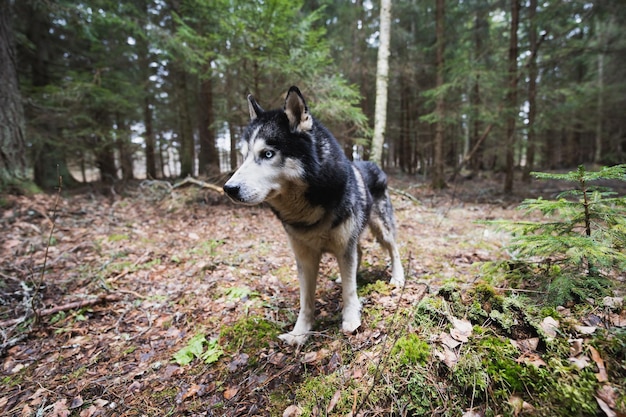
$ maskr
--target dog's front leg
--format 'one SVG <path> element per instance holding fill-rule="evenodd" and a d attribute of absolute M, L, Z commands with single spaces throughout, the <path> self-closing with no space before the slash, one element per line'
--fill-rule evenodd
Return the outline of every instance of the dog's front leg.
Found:
<path fill-rule="evenodd" d="M 302 345 L 308 337 L 314 323 L 316 282 L 321 258 L 321 252 L 315 252 L 310 248 L 297 242 L 292 240 L 291 245 L 296 257 L 299 284 L 300 288 L 300 311 L 294 329 L 290 332 L 279 336 L 280 339 L 291 345 Z"/>
<path fill-rule="evenodd" d="M 342 330 L 348 333 L 352 333 L 358 329 L 361 324 L 360 313 L 361 307 L 357 292 L 357 284 L 356 279 L 358 264 L 358 255 L 357 244 L 352 244 L 343 255 L 337 257 L 341 276 L 343 305 L 343 311 Z"/>

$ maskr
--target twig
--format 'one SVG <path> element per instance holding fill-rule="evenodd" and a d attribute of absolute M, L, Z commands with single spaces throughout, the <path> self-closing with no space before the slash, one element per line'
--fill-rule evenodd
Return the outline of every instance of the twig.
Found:
<path fill-rule="evenodd" d="M 372 383 L 367 392 L 355 410 L 354 406 L 352 416 L 356 417 L 372 392 L 384 368 L 385 368 L 390 357 L 389 353 L 394 347 L 403 333 L 403 332 L 397 330 L 394 339 L 390 346 L 387 349 L 387 340 L 390 338 L 386 336 L 380 356 L 384 356 L 383 359 L 378 361 L 375 369 Z M 406 288 L 406 281 L 403 286 L 393 314 L 392 323 L 398 323 L 398 315 L 400 308 L 400 304 Z M 412 257 L 409 253 L 409 261 L 408 270 L 410 274 Z M 422 284 L 424 285 L 428 288 L 427 284 Z"/>
<path fill-rule="evenodd" d="M 62 305 L 40 310 L 38 313 L 38 318 L 49 316 L 62 311 L 77 309 L 105 302 L 114 301 L 119 301 L 121 297 L 115 294 L 104 294 L 95 298 L 72 302 Z M 7 327 L 15 325 L 25 321 L 32 316 L 34 312 L 30 313 L 18 318 L 0 321 L 0 327 Z"/>
<path fill-rule="evenodd" d="M 35 287 L 35 292 L 31 300 L 31 309 L 35 319 L 33 324 L 37 324 L 41 317 L 41 313 L 37 311 L 35 304 L 43 284 L 48 257 L 49 249 L 51 245 L 54 230 L 56 223 L 56 217 L 62 186 L 62 176 L 58 174 L 58 188 L 53 208 L 51 224 L 51 228 L 49 233 L 44 255 L 43 265 L 39 279 Z"/>
<path fill-rule="evenodd" d="M 387 188 L 392 192 L 400 195 L 407 198 L 413 202 L 417 204 L 421 205 L 421 202 L 416 198 L 412 195 L 402 190 L 390 187 Z"/>
<path fill-rule="evenodd" d="M 202 188 L 207 188 L 218 193 L 223 196 L 224 192 L 222 187 L 196 179 L 188 175 L 184 180 L 173 185 L 172 189 L 178 188 L 188 184 L 193 184 L 198 186 Z"/>

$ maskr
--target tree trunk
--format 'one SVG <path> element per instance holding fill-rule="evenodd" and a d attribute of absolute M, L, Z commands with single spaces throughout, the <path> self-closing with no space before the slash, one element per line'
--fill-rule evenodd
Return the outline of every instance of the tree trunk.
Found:
<path fill-rule="evenodd" d="M 116 116 L 116 123 L 117 127 L 116 132 L 116 143 L 119 154 L 121 171 L 122 171 L 122 179 L 126 181 L 134 179 L 134 169 L 133 146 L 129 134 L 129 129 L 121 114 L 117 113 Z"/>
<path fill-rule="evenodd" d="M 518 46 L 518 39 L 517 34 L 519 22 L 519 0 L 511 0 L 511 17 L 510 38 L 508 62 L 508 73 L 509 83 L 507 95 L 507 106 L 509 110 L 506 125 L 506 161 L 504 187 L 504 191 L 507 195 L 513 192 L 514 172 L 514 158 L 515 136 L 516 120 L 518 116 L 517 95 L 517 68 Z"/>
<path fill-rule="evenodd" d="M 437 120 L 435 128 L 434 153 L 433 158 L 434 162 L 431 185 L 435 189 L 440 189 L 446 187 L 444 172 L 444 156 L 443 152 L 444 132 L 444 122 L 445 106 L 444 97 L 441 91 L 444 81 L 444 53 L 445 49 L 444 36 L 445 0 L 436 0 L 436 66 L 437 70 L 436 81 L 436 87 L 439 91 L 436 100 L 436 109 L 435 109 Z"/>
<path fill-rule="evenodd" d="M 380 42 L 378 50 L 376 84 L 375 119 L 371 151 L 370 160 L 381 165 L 387 118 L 388 75 L 389 69 L 391 10 L 391 0 L 381 0 L 380 21 L 380 26 L 379 30 L 380 36 Z"/>
<path fill-rule="evenodd" d="M 213 92 L 212 79 L 210 77 L 201 81 L 201 86 L 199 96 L 199 141 L 200 148 L 198 160 L 198 166 L 199 174 L 210 177 L 220 174 L 219 157 L 216 146 L 215 123 L 213 104 Z"/>
<path fill-rule="evenodd" d="M 195 151 L 193 134 L 190 117 L 190 111 L 188 103 L 187 90 L 187 74 L 184 69 L 180 68 L 172 72 L 175 78 L 174 83 L 176 87 L 178 114 L 179 125 L 178 128 L 178 137 L 180 145 L 180 162 L 181 164 L 180 177 L 194 176 L 194 169 Z"/>
<path fill-rule="evenodd" d="M 25 143 L 25 121 L 16 69 L 16 60 L 13 35 L 10 19 L 10 0 L 0 0 L 0 188 L 4 188 L 5 185 L 18 183 L 26 178 Z"/>
<path fill-rule="evenodd" d="M 523 174 L 523 182 L 530 182 L 530 174 L 534 168 L 535 149 L 536 137 L 536 131 L 535 126 L 537 105 L 536 101 L 537 87 L 537 76 L 538 72 L 537 63 L 537 51 L 538 45 L 536 16 L 537 4 L 537 0 L 530 0 L 529 11 L 529 40 L 531 51 L 530 60 L 528 64 L 528 75 L 529 79 L 528 92 L 528 129 L 527 138 L 526 159 Z"/>

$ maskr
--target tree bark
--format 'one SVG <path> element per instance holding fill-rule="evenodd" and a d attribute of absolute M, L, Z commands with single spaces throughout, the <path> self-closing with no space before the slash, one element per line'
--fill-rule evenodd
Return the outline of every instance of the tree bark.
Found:
<path fill-rule="evenodd" d="M 183 68 L 179 68 L 172 73 L 175 78 L 174 83 L 176 87 L 179 127 L 178 128 L 178 136 L 180 147 L 180 158 L 181 168 L 179 176 L 183 178 L 194 175 L 194 171 L 195 149 L 194 144 L 193 131 L 191 126 L 190 111 L 188 103 L 187 90 L 187 73 Z"/>
<path fill-rule="evenodd" d="M 214 122 L 215 122 L 213 103 L 213 88 L 211 76 L 201 81 L 201 86 L 199 96 L 199 141 L 200 149 L 198 159 L 198 165 L 199 175 L 204 175 L 209 177 L 220 174 L 219 157 L 215 143 L 216 139 Z"/>
<path fill-rule="evenodd" d="M 382 155 L 385 135 L 387 116 L 388 82 L 390 46 L 391 4 L 391 0 L 381 0 L 380 21 L 379 33 L 380 33 L 377 63 L 376 86 L 375 116 L 374 131 L 371 150 L 370 160 L 380 165 L 382 164 Z"/>
<path fill-rule="evenodd" d="M 536 137 L 536 131 L 535 127 L 537 104 L 536 100 L 537 90 L 537 76 L 538 72 L 537 63 L 537 51 L 538 45 L 536 16 L 537 6 L 537 0 L 530 0 L 529 11 L 529 41 L 531 50 L 531 54 L 528 69 L 529 84 L 528 87 L 528 127 L 527 138 L 526 159 L 522 178 L 524 182 L 530 182 L 530 174 L 534 168 L 535 149 Z"/>
<path fill-rule="evenodd" d="M 518 38 L 517 34 L 519 22 L 519 0 L 511 0 L 511 16 L 510 37 L 508 61 L 508 73 L 509 83 L 506 102 L 509 111 L 506 126 L 506 151 L 504 189 L 505 194 L 510 194 L 513 192 L 514 172 L 514 158 L 515 136 L 516 120 L 518 116 L 517 95 L 517 86 L 518 82 L 517 71 L 518 43 Z"/>
<path fill-rule="evenodd" d="M 444 131 L 444 124 L 445 106 L 444 97 L 440 90 L 444 82 L 444 53 L 445 49 L 444 34 L 445 4 L 445 0 L 436 0 L 436 66 L 437 70 L 436 81 L 436 88 L 440 91 L 436 99 L 436 111 L 437 120 L 435 128 L 434 153 L 434 161 L 431 185 L 434 189 L 446 188 L 446 184 L 444 174 L 444 157 L 443 153 Z"/>
<path fill-rule="evenodd" d="M 0 0 L 0 189 L 6 184 L 14 184 L 26 179 L 25 138 L 25 123 L 24 112 L 20 94 L 16 66 L 16 60 L 13 34 L 10 19 L 10 0 Z"/>

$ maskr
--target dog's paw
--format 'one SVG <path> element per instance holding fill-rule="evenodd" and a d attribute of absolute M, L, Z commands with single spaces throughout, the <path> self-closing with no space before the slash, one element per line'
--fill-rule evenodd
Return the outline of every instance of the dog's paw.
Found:
<path fill-rule="evenodd" d="M 344 319 L 342 323 L 342 331 L 345 333 L 351 334 L 357 331 L 357 329 L 361 326 L 361 322 L 360 318 L 356 317 L 358 318 L 348 319 Z"/>
<path fill-rule="evenodd" d="M 278 336 L 281 340 L 290 345 L 295 346 L 300 346 L 304 344 L 308 338 L 308 334 L 300 334 L 286 333 Z"/>
<path fill-rule="evenodd" d="M 395 276 L 395 274 L 391 277 L 390 284 L 395 286 L 398 287 L 403 287 L 405 283 L 405 280 L 403 275 L 398 274 L 398 276 Z"/>

